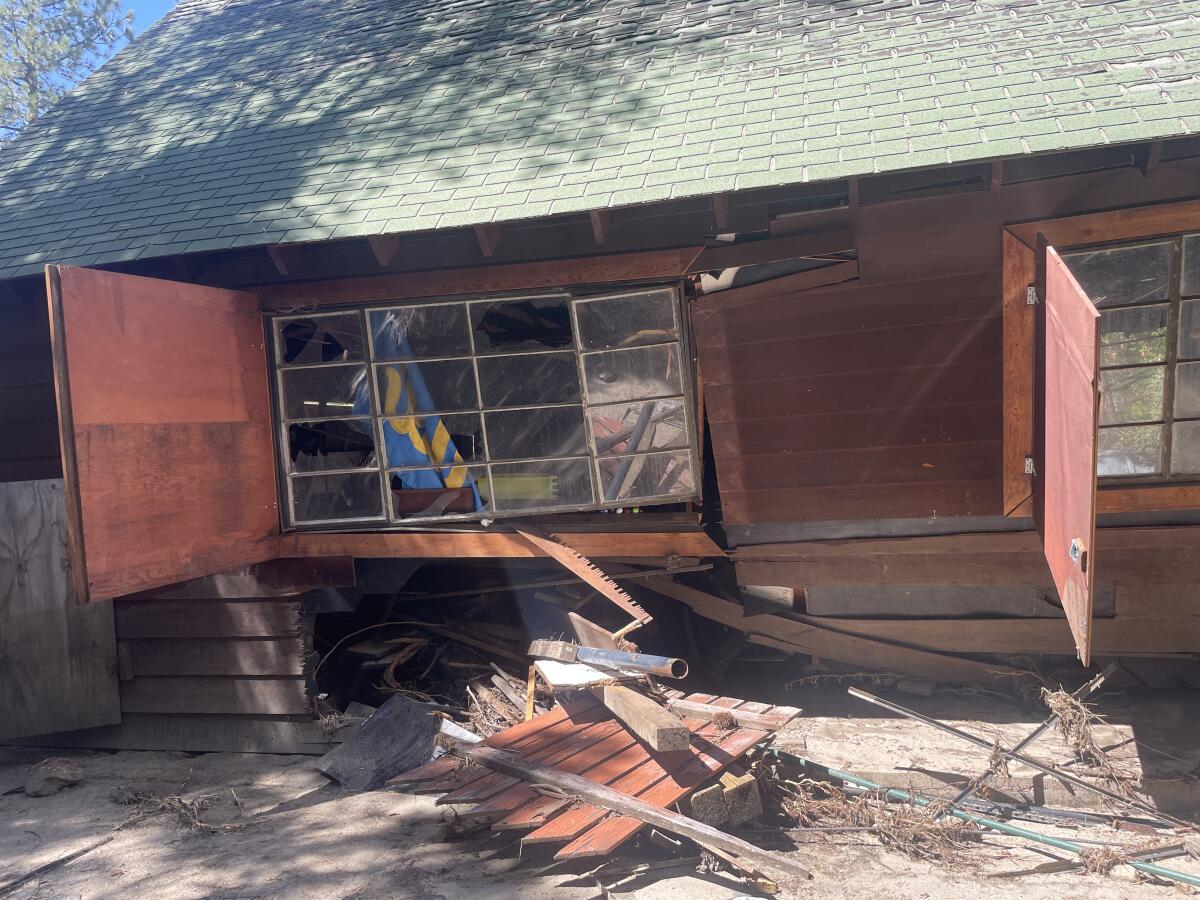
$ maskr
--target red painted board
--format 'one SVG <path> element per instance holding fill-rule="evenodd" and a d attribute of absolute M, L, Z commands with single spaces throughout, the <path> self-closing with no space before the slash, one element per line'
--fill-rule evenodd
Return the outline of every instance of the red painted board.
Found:
<path fill-rule="evenodd" d="M 1090 665 L 1093 603 L 1099 389 L 1100 314 L 1053 247 L 1044 244 L 1039 284 L 1040 314 L 1039 445 L 1035 453 L 1034 502 L 1035 515 L 1045 555 L 1083 665 Z"/>

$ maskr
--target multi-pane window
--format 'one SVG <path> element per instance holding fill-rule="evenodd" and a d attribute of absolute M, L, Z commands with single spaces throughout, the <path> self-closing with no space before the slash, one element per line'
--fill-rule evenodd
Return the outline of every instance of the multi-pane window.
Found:
<path fill-rule="evenodd" d="M 1101 313 L 1101 392 L 1097 473 L 1102 477 L 1134 477 L 1146 480 L 1194 479 L 1200 475 L 1200 235 L 1188 235 L 1127 245 L 1103 247 L 1064 255 L 1064 259 Z"/>
<path fill-rule="evenodd" d="M 299 525 L 496 517 L 526 513 L 618 507 L 688 499 L 696 493 L 695 456 L 677 293 L 670 287 L 593 297 L 506 297 L 382 306 L 273 320 L 281 449 L 290 524 Z"/>

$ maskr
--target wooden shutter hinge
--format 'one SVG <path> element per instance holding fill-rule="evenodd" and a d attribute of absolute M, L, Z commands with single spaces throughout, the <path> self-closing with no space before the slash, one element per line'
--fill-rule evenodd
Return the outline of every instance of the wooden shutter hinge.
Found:
<path fill-rule="evenodd" d="M 1036 286 L 1034 285 L 1028 285 L 1026 291 L 1026 304 L 1032 306 L 1037 305 L 1039 301 Z"/>

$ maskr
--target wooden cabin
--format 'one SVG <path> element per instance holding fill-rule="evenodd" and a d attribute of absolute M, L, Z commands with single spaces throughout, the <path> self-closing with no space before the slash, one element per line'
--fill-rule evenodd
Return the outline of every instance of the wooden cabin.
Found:
<path fill-rule="evenodd" d="M 505 522 L 532 520 L 596 562 L 672 569 L 684 558 L 715 564 L 705 583 L 660 574 L 660 590 L 757 642 L 840 662 L 928 674 L 954 657 L 1195 657 L 1200 648 L 1200 154 L 1196 17 L 1180 4 L 891 4 L 869 0 L 845 8 L 810 2 L 526 4 L 329 4 L 306 0 L 186 0 L 0 151 L 0 529 L 0 738 L 46 735 L 104 746 L 274 750 L 322 746 L 312 715 L 310 621 L 302 598 L 321 590 L 360 590 L 364 564 L 533 560 L 542 555 Z"/>

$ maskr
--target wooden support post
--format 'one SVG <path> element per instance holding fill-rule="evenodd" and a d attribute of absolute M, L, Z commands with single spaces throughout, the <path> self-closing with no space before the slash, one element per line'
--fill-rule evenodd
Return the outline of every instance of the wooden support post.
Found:
<path fill-rule="evenodd" d="M 450 749 L 451 753 L 496 771 L 534 783 L 552 786 L 592 804 L 638 820 L 667 832 L 688 838 L 706 847 L 715 847 L 745 860 L 751 860 L 770 870 L 781 871 L 807 879 L 813 877 L 809 871 L 774 852 L 767 851 L 717 829 L 627 795 L 611 787 L 525 759 L 513 753 L 482 746 L 456 744 Z"/>
<path fill-rule="evenodd" d="M 476 225 L 474 229 L 481 252 L 485 257 L 492 257 L 501 238 L 502 230 L 499 224 L 491 223 L 489 224 Z"/>
<path fill-rule="evenodd" d="M 1142 168 L 1143 175 L 1148 176 L 1157 168 L 1161 160 L 1163 145 L 1162 141 L 1155 141 L 1150 143 L 1146 150 Z"/>
<path fill-rule="evenodd" d="M 400 247 L 400 235 L 376 235 L 367 238 L 368 242 L 377 262 L 380 267 L 388 267 L 393 261 Z"/>
<path fill-rule="evenodd" d="M 611 216 L 610 211 L 606 210 L 594 210 L 589 213 L 594 239 L 596 244 L 601 245 L 605 244 L 609 235 L 611 220 Z"/>
<path fill-rule="evenodd" d="M 607 708 L 625 724 L 627 728 L 655 751 L 672 751 L 688 749 L 690 742 L 690 731 L 681 720 L 652 699 L 630 688 L 620 685 L 605 685 L 597 690 L 597 694 Z"/>

